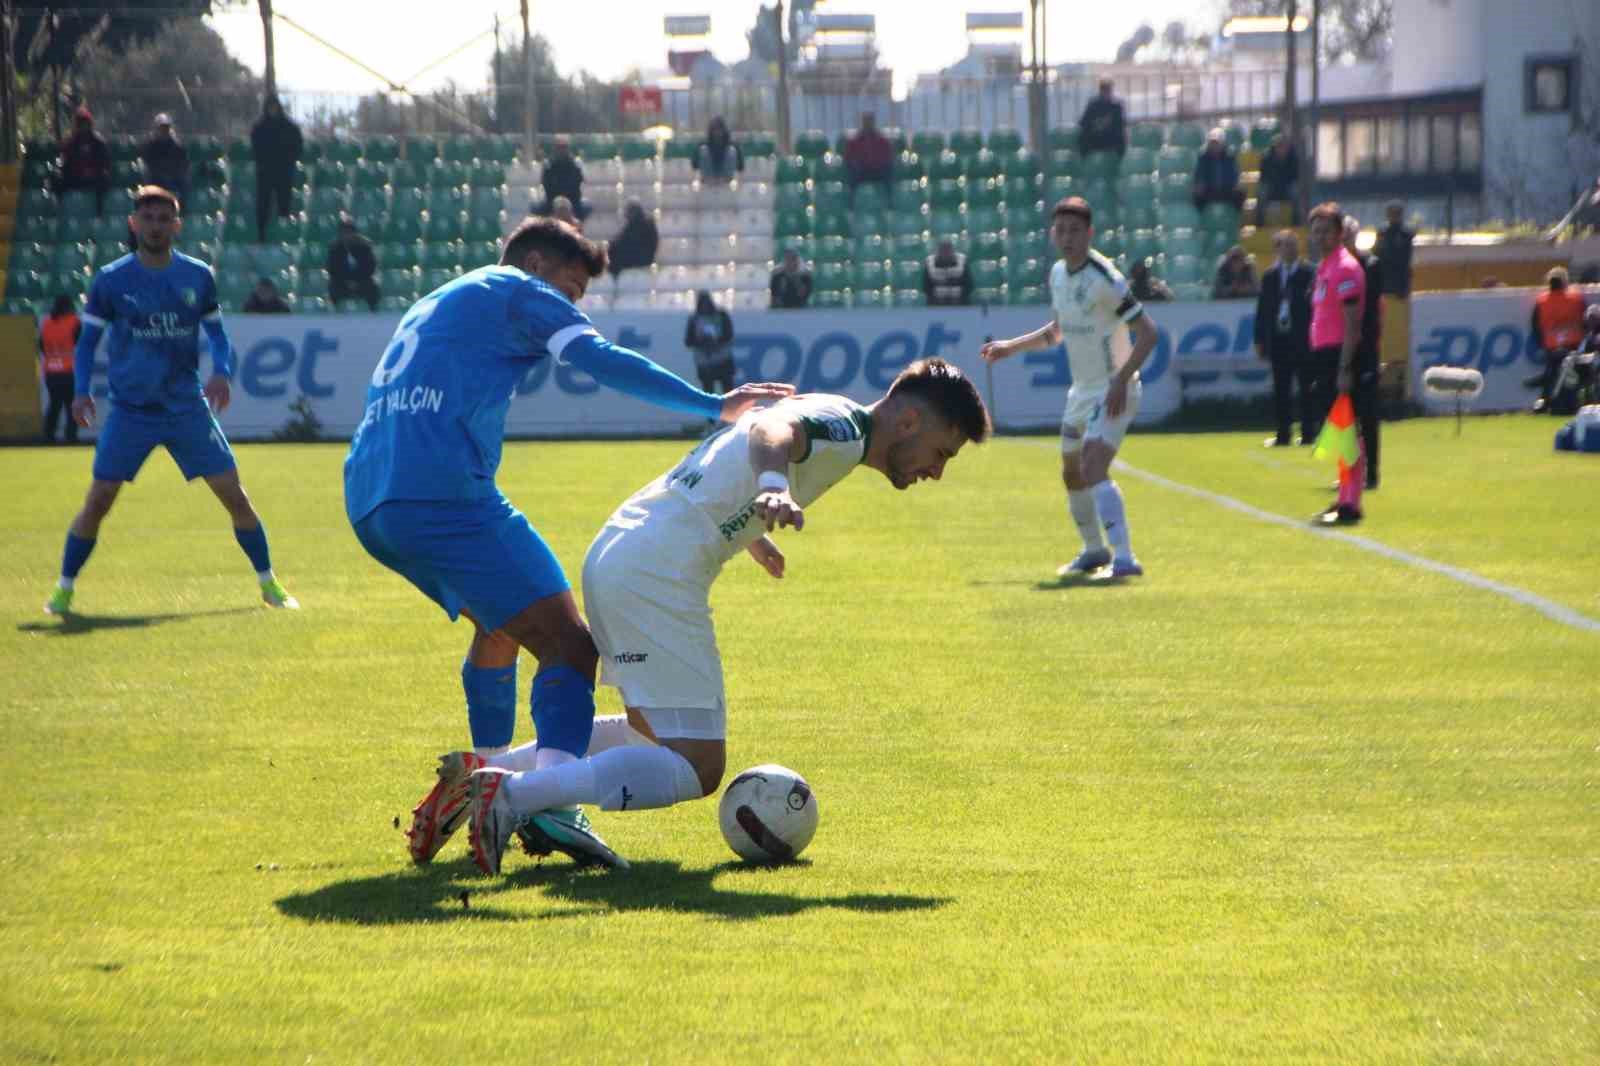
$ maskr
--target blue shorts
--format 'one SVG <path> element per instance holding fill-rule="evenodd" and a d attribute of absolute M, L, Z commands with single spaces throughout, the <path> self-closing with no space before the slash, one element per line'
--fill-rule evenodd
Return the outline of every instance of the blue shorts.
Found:
<path fill-rule="evenodd" d="M 138 411 L 113 404 L 97 438 L 93 474 L 95 480 L 132 482 L 151 451 L 163 444 L 187 480 L 223 473 L 236 468 L 236 461 L 223 431 L 207 407 L 180 413 Z"/>
<path fill-rule="evenodd" d="M 494 631 L 538 601 L 568 591 L 571 587 L 555 555 L 529 522 L 503 495 L 481 499 L 453 501 L 392 501 L 384 503 L 353 526 L 359 542 L 376 560 L 406 578 L 455 620 L 465 608 L 483 628 Z"/>

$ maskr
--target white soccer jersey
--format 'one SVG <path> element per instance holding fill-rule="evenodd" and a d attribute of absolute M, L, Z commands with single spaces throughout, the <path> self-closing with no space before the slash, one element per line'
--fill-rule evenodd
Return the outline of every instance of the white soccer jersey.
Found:
<path fill-rule="evenodd" d="M 1132 349 L 1126 327 L 1143 313 L 1143 307 L 1132 295 L 1126 281 L 1113 264 L 1092 248 L 1083 267 L 1070 273 L 1064 260 L 1057 260 L 1050 273 L 1051 302 L 1066 350 L 1074 391 L 1093 390 L 1107 388 L 1111 375 Z"/>
<path fill-rule="evenodd" d="M 618 508 L 606 524 L 623 528 L 660 528 L 661 565 L 700 571 L 709 578 L 727 561 L 765 533 L 764 523 L 755 515 L 756 473 L 750 461 L 750 435 L 756 420 L 772 410 L 796 419 L 804 428 L 807 444 L 804 456 L 787 467 L 791 496 L 803 509 L 861 464 L 870 439 L 872 417 L 865 407 L 847 398 L 828 394 L 806 394 L 785 399 L 770 407 L 747 413 L 734 424 L 722 427 L 692 450 L 674 469 L 638 491 Z M 676 506 L 681 500 L 691 507 Z"/>

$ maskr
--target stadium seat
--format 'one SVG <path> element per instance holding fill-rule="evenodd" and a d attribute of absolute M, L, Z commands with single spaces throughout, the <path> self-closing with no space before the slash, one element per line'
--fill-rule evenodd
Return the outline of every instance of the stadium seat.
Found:
<path fill-rule="evenodd" d="M 976 207 L 996 207 L 1004 201 L 1004 189 L 995 179 L 969 180 L 966 189 L 966 203 L 970 209 Z"/>
<path fill-rule="evenodd" d="M 1044 199 L 1046 206 L 1051 206 L 1063 198 L 1078 194 L 1077 182 L 1072 176 L 1064 175 L 1052 175 L 1046 182 Z"/>
<path fill-rule="evenodd" d="M 845 184 L 839 181 L 819 181 L 812 186 L 813 203 L 818 214 L 847 212 L 851 210 L 851 199 L 849 191 Z"/>
<path fill-rule="evenodd" d="M 880 288 L 863 288 L 852 290 L 852 306 L 863 308 L 882 308 L 892 305 L 892 296 L 887 290 Z"/>
<path fill-rule="evenodd" d="M 917 180 L 925 177 L 927 164 L 933 157 L 921 155 L 912 151 L 900 152 L 894 163 L 894 176 L 896 180 Z"/>
<path fill-rule="evenodd" d="M 965 175 L 965 167 L 962 157 L 953 151 L 945 150 L 932 157 L 923 157 L 929 159 L 927 174 L 930 181 L 962 179 Z"/>
<path fill-rule="evenodd" d="M 833 290 L 843 290 L 849 286 L 852 270 L 849 262 L 837 261 L 819 261 L 814 264 L 813 275 L 816 289 L 820 291 Z"/>
<path fill-rule="evenodd" d="M 884 234 L 889 232 L 888 215 L 884 212 L 874 212 L 854 211 L 849 214 L 851 236 L 859 237 L 871 234 Z"/>
<path fill-rule="evenodd" d="M 814 231 L 817 236 L 848 236 L 850 232 L 850 224 L 849 213 L 847 211 L 831 214 L 823 214 L 819 211 L 816 217 Z"/>
<path fill-rule="evenodd" d="M 1156 171 L 1156 150 L 1143 147 L 1131 147 L 1124 155 L 1120 172 L 1124 176 L 1146 176 Z"/>
<path fill-rule="evenodd" d="M 228 145 L 226 152 L 226 158 L 230 164 L 249 164 L 254 162 L 254 152 L 250 140 L 233 140 Z"/>
<path fill-rule="evenodd" d="M 813 226 L 812 215 L 808 209 L 776 210 L 774 218 L 774 236 L 780 238 L 809 235 Z"/>
<path fill-rule="evenodd" d="M 780 184 L 791 183 L 803 183 L 809 180 L 811 176 L 811 165 L 809 160 L 799 155 L 782 156 L 778 161 L 774 180 Z"/>
<path fill-rule="evenodd" d="M 1184 123 L 1175 127 L 1169 132 L 1168 144 L 1181 148 L 1197 151 L 1205 144 L 1206 132 L 1201 126 L 1191 123 Z"/>
<path fill-rule="evenodd" d="M 852 241 L 843 236 L 831 235 L 817 235 L 811 257 L 820 262 L 849 262 L 852 256 L 853 246 Z"/>
<path fill-rule="evenodd" d="M 889 195 L 884 186 L 876 181 L 859 184 L 855 190 L 853 206 L 858 212 L 881 213 L 889 207 Z"/>
<path fill-rule="evenodd" d="M 928 190 L 920 180 L 900 180 L 895 183 L 891 197 L 891 206 L 896 212 L 919 211 L 927 202 Z"/>
<path fill-rule="evenodd" d="M 1006 303 L 1013 306 L 1021 306 L 1040 305 L 1048 303 L 1048 297 L 1046 287 L 1038 285 L 1008 285 L 1006 292 Z"/>
<path fill-rule="evenodd" d="M 976 152 L 962 155 L 962 163 L 964 172 L 969 181 L 980 181 L 997 177 L 1001 172 L 1001 165 L 999 159 L 992 151 L 981 150 Z"/>
<path fill-rule="evenodd" d="M 1161 223 L 1170 232 L 1176 230 L 1190 230 L 1199 229 L 1201 217 L 1188 196 L 1179 201 L 1161 205 Z"/>
<path fill-rule="evenodd" d="M 435 188 L 451 188 L 465 185 L 470 172 L 469 165 L 464 161 L 447 159 L 435 164 L 431 173 L 431 185 Z"/>
<path fill-rule="evenodd" d="M 1189 174 L 1176 173 L 1163 176 L 1156 188 L 1159 202 L 1163 205 L 1184 203 L 1192 200 L 1193 183 Z"/>
<path fill-rule="evenodd" d="M 861 262 L 888 259 L 891 255 L 886 237 L 878 232 L 870 231 L 863 233 L 855 238 L 852 253 L 855 260 Z"/>
<path fill-rule="evenodd" d="M 992 151 L 998 154 L 1015 153 L 1022 147 L 1023 140 L 1019 131 L 1007 128 L 994 130 L 989 135 L 987 141 L 987 147 Z"/>
<path fill-rule="evenodd" d="M 1026 232 L 1044 228 L 1047 222 L 1043 204 L 1035 204 L 1021 205 L 1008 200 L 1002 222 L 1007 232 Z"/>
<path fill-rule="evenodd" d="M 855 262 L 850 286 L 858 291 L 864 289 L 882 289 L 889 283 L 889 272 L 885 261 L 876 259 Z"/>
<path fill-rule="evenodd" d="M 925 159 L 939 155 L 945 148 L 945 138 L 941 132 L 929 130 L 920 130 L 912 135 L 910 143 L 911 150 Z"/>
<path fill-rule="evenodd" d="M 386 164 L 399 160 L 401 148 L 399 140 L 392 136 L 373 136 L 367 138 L 362 147 L 362 156 L 366 161 Z"/>
<path fill-rule="evenodd" d="M 461 164 L 470 163 L 475 157 L 475 150 L 472 144 L 465 138 L 451 137 L 444 140 L 440 147 L 439 161 L 444 162 Z M 573 149 L 576 155 L 582 139 L 574 139 Z M 545 154 L 549 155 L 548 147 Z"/>
<path fill-rule="evenodd" d="M 966 201 L 966 191 L 958 180 L 946 178 L 930 182 L 928 202 L 932 209 L 957 209 Z"/>
<path fill-rule="evenodd" d="M 795 153 L 809 159 L 817 159 L 829 151 L 829 144 L 825 135 L 816 130 L 810 130 L 803 133 L 794 140 L 793 144 Z"/>
<path fill-rule="evenodd" d="M 1000 231 L 970 228 L 967 232 L 967 249 L 973 255 L 986 259 L 998 261 L 1004 257 L 1007 249 L 1005 237 Z"/>
<path fill-rule="evenodd" d="M 359 142 L 349 139 L 338 138 L 322 141 L 322 160 L 340 163 L 353 167 L 361 158 L 362 152 L 362 146 Z"/>
<path fill-rule="evenodd" d="M 897 290 L 921 288 L 923 274 L 923 258 L 900 258 L 893 263 L 890 273 L 890 282 L 893 288 Z"/>
<path fill-rule="evenodd" d="M 893 234 L 888 239 L 889 250 L 895 258 L 914 259 L 919 261 L 929 253 L 929 237 L 925 231 L 918 230 Z"/>
<path fill-rule="evenodd" d="M 377 250 L 377 258 L 382 267 L 387 268 L 411 270 L 420 266 L 419 244 L 411 243 L 382 244 Z"/>
<path fill-rule="evenodd" d="M 813 177 L 816 182 L 832 181 L 845 182 L 849 175 L 842 156 L 832 152 L 827 152 L 813 161 Z"/>
<path fill-rule="evenodd" d="M 1004 203 L 1009 207 L 1019 206 L 1031 209 L 1038 207 L 1041 202 L 1041 189 L 1038 179 L 1015 176 L 1004 178 L 1001 188 Z"/>
<path fill-rule="evenodd" d="M 811 201 L 810 191 L 804 184 L 792 182 L 778 185 L 773 200 L 773 206 L 775 210 L 782 211 L 802 210 L 810 205 Z"/>
<path fill-rule="evenodd" d="M 503 231 L 503 223 L 499 212 L 492 215 L 468 215 L 461 237 L 465 242 L 478 244 L 497 240 Z"/>
<path fill-rule="evenodd" d="M 934 242 L 947 238 L 953 238 L 965 228 L 963 215 L 960 211 L 943 208 L 932 208 L 928 215 L 928 230 Z"/>
<path fill-rule="evenodd" d="M 1001 174 L 1009 178 L 1018 177 L 1036 181 L 1043 170 L 1041 160 L 1033 153 L 1024 149 L 1006 153 L 997 153 Z"/>
<path fill-rule="evenodd" d="M 1130 148 L 1135 147 L 1152 151 L 1161 149 L 1165 141 L 1165 130 L 1159 123 L 1147 122 L 1138 122 L 1128 127 L 1127 137 Z"/>
<path fill-rule="evenodd" d="M 359 225 L 369 225 L 382 217 L 391 210 L 388 187 L 351 190 L 348 200 L 348 209 Z"/>
<path fill-rule="evenodd" d="M 1250 128 L 1249 137 L 1250 146 L 1258 152 L 1265 152 L 1270 146 L 1273 139 L 1279 131 L 1279 125 L 1275 122 L 1259 122 Z"/>
<path fill-rule="evenodd" d="M 430 164 L 438 158 L 440 150 L 438 141 L 432 137 L 410 135 L 403 139 L 403 154 L 406 161 L 425 165 Z"/>
<path fill-rule="evenodd" d="M 1224 143 L 1231 151 L 1236 152 L 1245 145 L 1247 134 L 1243 127 L 1233 123 L 1228 123 L 1223 126 Z"/>

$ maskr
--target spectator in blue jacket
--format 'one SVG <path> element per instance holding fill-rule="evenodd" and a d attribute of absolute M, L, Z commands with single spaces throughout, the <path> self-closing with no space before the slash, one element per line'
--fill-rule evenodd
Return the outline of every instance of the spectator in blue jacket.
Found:
<path fill-rule="evenodd" d="M 1245 194 L 1239 185 L 1239 173 L 1237 161 L 1224 142 L 1221 128 L 1211 130 L 1195 168 L 1193 188 L 1193 200 L 1196 207 L 1202 209 L 1210 203 L 1230 203 L 1237 209 L 1242 209 Z"/>

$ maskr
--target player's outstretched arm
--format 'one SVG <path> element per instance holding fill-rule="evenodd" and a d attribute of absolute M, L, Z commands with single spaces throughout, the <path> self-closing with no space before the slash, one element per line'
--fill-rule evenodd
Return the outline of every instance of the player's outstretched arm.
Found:
<path fill-rule="evenodd" d="M 804 521 L 803 509 L 793 500 L 787 476 L 789 463 L 802 459 L 806 449 L 806 437 L 803 427 L 795 421 L 775 411 L 759 417 L 750 434 L 750 460 L 757 478 L 756 516 L 764 522 L 768 531 L 790 525 L 797 531 L 803 529 Z"/>
<path fill-rule="evenodd" d="M 1058 322 L 1053 320 L 1035 331 L 1007 340 L 990 341 L 984 345 L 980 352 L 980 356 L 985 362 L 994 363 L 1017 354 L 1053 347 L 1061 342 Z"/>
<path fill-rule="evenodd" d="M 714 420 L 725 418 L 726 398 L 700 390 L 641 354 L 614 344 L 586 328 L 558 349 L 560 358 L 595 378 L 601 384 L 650 403 L 683 413 Z M 755 403 L 793 392 L 792 386 L 745 386 L 728 395 L 735 397 L 745 390 L 769 390 L 759 394 L 755 391 L 744 394 L 758 398 L 740 400 L 739 413 Z"/>
<path fill-rule="evenodd" d="M 742 385 L 723 395 L 721 420 L 730 423 L 734 422 L 751 408 L 776 401 L 795 394 L 795 389 L 792 384 L 777 382 L 761 382 Z"/>

